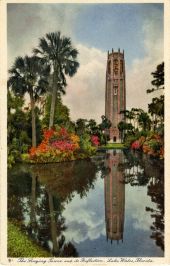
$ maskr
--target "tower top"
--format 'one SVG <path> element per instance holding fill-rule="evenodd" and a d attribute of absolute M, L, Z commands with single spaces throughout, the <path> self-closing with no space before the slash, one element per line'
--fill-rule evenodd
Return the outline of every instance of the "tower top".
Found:
<path fill-rule="evenodd" d="M 115 54 L 119 55 L 120 53 L 124 58 L 124 48 L 122 52 L 121 52 L 119 47 L 118 50 L 119 51 L 114 51 L 113 47 L 110 53 L 108 50 L 108 57 L 111 55 L 117 55 Z"/>

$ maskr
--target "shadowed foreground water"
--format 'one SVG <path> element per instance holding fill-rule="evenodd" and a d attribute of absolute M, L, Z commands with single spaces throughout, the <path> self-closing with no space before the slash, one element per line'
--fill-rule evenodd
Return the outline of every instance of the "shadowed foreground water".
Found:
<path fill-rule="evenodd" d="M 125 150 L 109 150 L 95 157 L 91 160 L 85 160 L 65 163 L 33 165 L 17 165 L 8 171 L 8 217 L 20 226 L 22 230 L 39 244 L 51 252 L 52 256 L 75 257 L 144 257 L 160 257 L 164 256 L 164 178 L 163 161 L 152 159 L 140 153 L 135 153 Z"/>

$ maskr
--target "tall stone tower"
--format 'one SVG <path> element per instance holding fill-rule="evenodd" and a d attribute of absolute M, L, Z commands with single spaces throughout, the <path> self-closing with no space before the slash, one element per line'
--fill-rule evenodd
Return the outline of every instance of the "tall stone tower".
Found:
<path fill-rule="evenodd" d="M 120 112 L 126 109 L 126 94 L 125 73 L 125 68 L 124 51 L 120 53 L 120 49 L 117 50 L 119 51 L 114 53 L 113 48 L 111 53 L 108 52 L 107 64 L 106 75 L 106 80 L 105 101 L 105 116 L 110 120 L 112 125 L 110 129 L 106 134 L 110 136 L 111 143 L 112 142 L 121 142 L 120 134 L 119 131 L 118 127 L 118 123 L 125 120 L 124 114 Z"/>

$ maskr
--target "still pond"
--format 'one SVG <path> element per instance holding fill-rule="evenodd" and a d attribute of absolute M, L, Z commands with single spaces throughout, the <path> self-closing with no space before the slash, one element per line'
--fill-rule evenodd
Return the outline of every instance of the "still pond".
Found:
<path fill-rule="evenodd" d="M 76 257 L 138 257 L 164 257 L 164 165 L 162 160 L 152 159 L 141 153 L 136 153 L 126 150 L 107 150 L 100 153 L 92 159 L 70 162 L 50 164 L 29 165 L 19 164 L 8 171 L 8 218 L 18 224 L 23 232 L 28 235 L 38 244 L 51 252 L 51 256 Z"/>

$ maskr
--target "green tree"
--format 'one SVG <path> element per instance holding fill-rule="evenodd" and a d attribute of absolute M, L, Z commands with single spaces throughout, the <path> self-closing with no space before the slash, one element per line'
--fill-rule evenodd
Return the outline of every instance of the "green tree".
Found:
<path fill-rule="evenodd" d="M 120 134 L 121 138 L 121 142 L 123 142 L 124 136 L 124 134 L 127 128 L 127 123 L 123 121 L 121 121 L 120 123 L 119 121 L 118 127 Z"/>
<path fill-rule="evenodd" d="M 101 117 L 102 121 L 100 125 L 98 126 L 102 129 L 100 130 L 106 130 L 110 129 L 111 125 L 111 122 L 110 121 L 106 116 L 102 115 Z"/>
<path fill-rule="evenodd" d="M 148 113 L 147 113 L 143 111 L 141 111 L 140 115 L 139 113 L 138 119 L 139 125 L 141 125 L 143 130 L 146 131 L 146 130 L 150 130 L 151 121 L 149 116 Z"/>
<path fill-rule="evenodd" d="M 163 128 L 164 114 L 164 95 L 160 95 L 162 96 L 152 98 L 152 103 L 148 104 L 148 110 L 152 117 L 153 129 L 155 130 L 159 125 L 162 129 L 161 128 L 161 132 Z M 164 63 L 162 63 L 157 66 L 156 71 L 151 73 L 152 77 L 153 75 L 153 81 L 152 79 L 151 84 L 155 87 L 146 91 L 149 93 L 159 90 L 164 89 Z M 159 124 L 160 121 L 160 126 Z"/>
<path fill-rule="evenodd" d="M 132 108 L 130 112 L 131 119 L 133 119 L 134 128 L 137 129 L 138 129 L 139 125 L 138 121 L 139 122 L 138 120 L 139 116 L 141 113 L 142 111 L 143 113 L 143 110 L 139 108 Z"/>
<path fill-rule="evenodd" d="M 8 167 L 10 168 L 16 161 L 20 161 L 21 159 L 21 153 L 25 153 L 31 145 L 31 134 L 29 137 L 28 130 L 29 132 L 30 122 L 31 120 L 28 121 L 28 112 L 24 112 L 23 110 L 24 100 L 22 97 L 16 96 L 9 90 L 8 89 L 7 100 L 8 105 L 7 134 L 8 156 Z"/>
<path fill-rule="evenodd" d="M 60 32 L 53 32 L 52 33 L 48 33 L 45 37 L 41 38 L 39 42 L 38 48 L 37 48 L 33 50 L 35 54 L 40 56 L 40 57 L 44 58 L 51 67 L 52 83 L 52 99 L 51 104 L 50 115 L 49 128 L 51 128 L 54 124 L 55 104 L 56 106 L 57 95 L 60 91 L 60 93 L 64 91 L 63 89 L 66 85 L 66 80 L 65 75 L 69 75 L 71 77 L 76 73 L 79 66 L 79 64 L 76 59 L 77 59 L 78 51 L 74 48 L 73 48 L 71 43 L 71 39 L 63 36 L 62 37 Z"/>
<path fill-rule="evenodd" d="M 96 135 L 97 134 L 99 129 L 97 124 L 95 120 L 94 119 L 90 119 L 88 122 L 87 126 L 89 131 L 90 135 Z"/>
<path fill-rule="evenodd" d="M 152 117 L 153 128 L 155 131 L 157 124 L 158 126 L 159 122 L 160 120 L 160 124 L 163 125 L 164 117 L 164 96 L 162 95 L 159 97 L 155 97 L 153 98 L 151 103 L 149 104 L 148 105 L 148 110 Z"/>
<path fill-rule="evenodd" d="M 101 117 L 102 121 L 99 125 L 99 129 L 101 130 L 101 135 L 103 136 L 104 140 L 104 144 L 108 143 L 107 142 L 107 139 L 109 139 L 109 130 L 111 126 L 111 122 L 110 121 L 106 116 L 102 115 Z"/>
<path fill-rule="evenodd" d="M 66 127 L 71 124 L 70 117 L 70 111 L 67 106 L 65 106 L 62 102 L 61 96 L 58 93 L 57 100 L 57 105 L 55 107 L 54 120 L 54 124 L 56 124 L 60 126 L 66 126 Z M 50 95 L 48 95 L 45 102 L 44 113 L 43 120 L 42 118 L 42 123 L 43 127 L 48 127 L 49 123 L 50 113 L 51 100 L 52 96 Z"/>
<path fill-rule="evenodd" d="M 34 56 L 30 57 L 26 56 L 24 57 L 17 57 L 15 60 L 14 64 L 10 70 L 9 71 L 10 76 L 8 80 L 8 87 L 10 87 L 15 94 L 21 96 L 25 95 L 27 92 L 30 97 L 30 100 L 32 116 L 32 146 L 35 147 L 36 145 L 36 136 L 35 105 L 36 101 L 40 95 L 41 95 L 46 92 L 46 90 L 48 86 L 47 78 L 50 70 L 48 66 L 41 59 L 41 63 L 38 57 Z"/>
<path fill-rule="evenodd" d="M 133 130 L 134 128 L 131 123 L 128 123 L 124 121 L 121 121 L 120 123 L 119 121 L 118 128 L 120 132 L 121 139 L 121 143 L 123 141 L 125 141 L 125 137 L 126 137 L 128 131 L 128 134 L 132 135 L 133 134 Z"/>
<path fill-rule="evenodd" d="M 124 116 L 125 121 L 128 122 L 129 121 L 130 125 L 133 120 L 133 124 L 135 128 L 136 116 L 136 111 L 139 109 L 133 108 L 129 111 L 130 110 L 124 110 L 120 111 L 120 114 L 123 114 Z"/>
<path fill-rule="evenodd" d="M 75 127 L 76 134 L 81 135 L 84 133 L 86 133 L 88 131 L 87 124 L 87 119 L 84 119 L 80 118 L 78 119 L 77 119 Z"/>
<path fill-rule="evenodd" d="M 151 83 L 154 87 L 155 88 L 149 89 L 148 88 L 147 93 L 149 93 L 159 90 L 164 89 L 164 62 L 163 62 L 157 66 L 156 71 L 151 73 L 152 77 L 153 75 L 153 81 L 152 79 Z"/>

